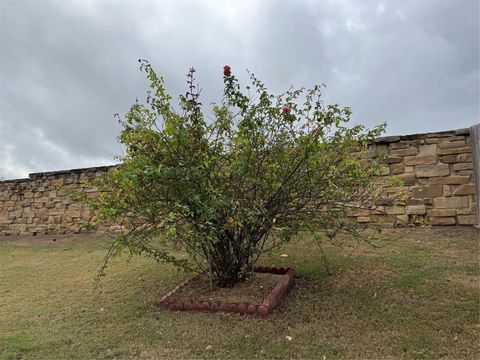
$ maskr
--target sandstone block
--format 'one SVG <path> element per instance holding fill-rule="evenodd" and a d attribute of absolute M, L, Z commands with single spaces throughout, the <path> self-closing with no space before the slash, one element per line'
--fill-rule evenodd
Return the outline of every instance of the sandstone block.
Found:
<path fill-rule="evenodd" d="M 29 192 L 25 192 L 24 194 L 24 198 L 27 199 L 32 199 L 33 197 L 33 192 L 27 191 Z"/>
<path fill-rule="evenodd" d="M 51 182 L 52 185 L 55 186 L 60 186 L 64 184 L 64 178 L 56 178 L 58 179 L 53 179 Z"/>
<path fill-rule="evenodd" d="M 426 156 L 406 156 L 404 159 L 404 164 L 409 166 L 418 165 L 432 165 L 437 163 L 437 157 L 434 155 L 430 155 Z"/>
<path fill-rule="evenodd" d="M 469 206 L 468 199 L 467 197 L 451 197 L 447 198 L 434 198 L 433 200 L 433 204 L 434 208 L 448 208 L 453 209 L 462 208 L 466 208 Z"/>
<path fill-rule="evenodd" d="M 459 155 L 458 156 L 458 161 L 461 162 L 471 162 L 472 160 L 472 154 L 461 154 Z"/>
<path fill-rule="evenodd" d="M 413 197 L 418 199 L 425 198 L 432 198 L 439 197 L 443 196 L 443 186 L 439 185 L 435 185 L 437 186 L 423 186 L 415 187 L 412 189 Z"/>
<path fill-rule="evenodd" d="M 450 172 L 449 167 L 448 165 L 444 164 L 440 164 L 438 165 L 419 165 L 415 167 L 415 172 L 418 177 L 429 177 L 448 176 Z"/>
<path fill-rule="evenodd" d="M 396 215 L 397 222 L 401 222 L 403 224 L 408 224 L 408 215 Z"/>
<path fill-rule="evenodd" d="M 390 173 L 393 175 L 397 175 L 403 173 L 404 173 L 405 168 L 404 165 L 400 164 L 392 164 L 390 167 Z"/>
<path fill-rule="evenodd" d="M 426 156 L 432 156 L 436 155 L 437 150 L 437 146 L 436 144 L 432 144 L 428 145 L 420 145 L 419 148 L 419 155 Z"/>
<path fill-rule="evenodd" d="M 400 163 L 404 160 L 402 159 L 404 158 L 400 157 L 389 156 L 387 159 L 387 163 L 389 164 L 393 164 Z"/>
<path fill-rule="evenodd" d="M 456 163 L 458 164 L 453 164 L 453 169 L 456 171 L 468 170 L 472 170 L 473 168 L 473 163 Z"/>
<path fill-rule="evenodd" d="M 71 217 L 74 218 L 78 218 L 82 217 L 82 211 L 75 210 L 71 210 L 70 212 L 70 210 L 66 212 L 66 215 Z"/>
<path fill-rule="evenodd" d="M 467 146 L 469 147 L 465 147 L 446 149 L 439 149 L 437 152 L 438 155 L 444 155 L 459 154 L 466 153 L 464 154 L 469 154 L 473 151 L 472 150 L 471 146 Z"/>
<path fill-rule="evenodd" d="M 448 142 L 448 139 L 446 138 L 434 137 L 436 138 L 427 138 L 425 141 L 426 144 L 437 144 L 441 143 Z"/>
<path fill-rule="evenodd" d="M 431 209 L 427 211 L 427 215 L 434 217 L 454 217 L 456 214 L 456 210 L 454 209 Z"/>
<path fill-rule="evenodd" d="M 448 185 L 443 185 L 443 193 L 445 197 L 450 197 L 452 194 L 451 187 Z"/>
<path fill-rule="evenodd" d="M 418 153 L 418 149 L 414 147 L 409 147 L 411 148 L 399 149 L 395 150 L 391 150 L 390 154 L 395 157 L 400 157 L 417 155 Z"/>
<path fill-rule="evenodd" d="M 387 151 L 387 146 L 385 145 L 376 144 L 374 145 L 369 145 L 367 154 L 368 158 L 376 158 L 384 155 Z"/>
<path fill-rule="evenodd" d="M 438 184 L 455 185 L 468 183 L 470 179 L 470 176 L 447 176 L 449 177 L 444 177 L 432 178 L 428 179 L 429 184 Z"/>
<path fill-rule="evenodd" d="M 380 166 L 379 171 L 379 175 L 381 176 L 385 176 L 390 174 L 390 170 L 388 166 Z"/>
<path fill-rule="evenodd" d="M 410 205 L 406 207 L 406 214 L 413 215 L 421 215 L 425 214 L 426 210 L 425 205 Z"/>
<path fill-rule="evenodd" d="M 405 207 L 401 206 L 385 206 L 385 213 L 391 215 L 398 215 L 405 214 Z"/>
<path fill-rule="evenodd" d="M 442 156 L 440 159 L 441 162 L 447 164 L 453 163 L 457 163 L 459 155 L 449 155 L 445 156 Z"/>
<path fill-rule="evenodd" d="M 439 149 L 447 149 L 456 148 L 465 147 L 465 141 L 463 140 L 456 140 L 458 141 L 454 141 L 442 143 L 438 144 Z"/>
<path fill-rule="evenodd" d="M 460 225 L 474 225 L 478 224 L 478 220 L 476 215 L 459 215 L 457 218 L 459 226 Z"/>
<path fill-rule="evenodd" d="M 362 223 L 366 223 L 370 222 L 370 217 L 368 216 L 364 217 L 357 217 L 357 222 Z"/>
<path fill-rule="evenodd" d="M 429 220 L 430 224 L 433 225 L 455 225 L 456 223 L 455 218 L 453 217 L 430 217 Z"/>
<path fill-rule="evenodd" d="M 415 173 L 404 173 L 406 174 L 401 174 L 397 176 L 399 179 L 403 180 L 405 186 L 410 186 L 414 185 L 416 181 L 416 177 Z"/>
<path fill-rule="evenodd" d="M 426 137 L 429 138 L 446 138 L 454 136 L 454 131 L 443 131 L 445 132 L 440 132 L 430 133 L 426 134 Z"/>
<path fill-rule="evenodd" d="M 395 149 L 401 149 L 410 148 L 408 147 L 412 146 L 410 142 L 404 142 L 400 141 L 402 142 L 393 143 L 389 144 L 390 149 L 394 150 Z"/>
<path fill-rule="evenodd" d="M 416 199 L 410 198 L 409 200 L 408 198 L 407 205 L 422 205 L 426 204 L 425 200 L 427 199 Z"/>
<path fill-rule="evenodd" d="M 475 188 L 475 184 L 463 184 L 457 189 L 456 190 L 454 193 L 455 196 L 464 195 L 475 195 L 476 191 Z"/>

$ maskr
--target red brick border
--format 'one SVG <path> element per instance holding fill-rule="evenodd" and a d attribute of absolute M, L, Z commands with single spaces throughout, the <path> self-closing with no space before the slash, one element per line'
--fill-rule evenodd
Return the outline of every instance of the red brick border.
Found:
<path fill-rule="evenodd" d="M 191 281 L 194 277 L 186 280 L 177 286 L 158 300 L 158 304 L 171 310 L 180 311 L 204 311 L 215 312 L 236 313 L 252 315 L 258 315 L 265 316 L 271 313 L 287 290 L 292 282 L 295 272 L 293 268 L 288 267 L 286 268 L 282 267 L 256 266 L 254 271 L 260 273 L 269 273 L 282 275 L 277 283 L 261 304 L 239 303 L 241 304 L 233 303 L 203 302 L 178 299 L 174 300 L 172 295 Z"/>

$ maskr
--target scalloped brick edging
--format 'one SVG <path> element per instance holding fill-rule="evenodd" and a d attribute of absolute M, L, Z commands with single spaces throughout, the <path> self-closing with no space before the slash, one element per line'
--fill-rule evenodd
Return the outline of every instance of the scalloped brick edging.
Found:
<path fill-rule="evenodd" d="M 174 311 L 203 311 L 216 312 L 235 313 L 265 316 L 271 313 L 275 308 L 292 283 L 295 272 L 293 268 L 261 266 L 256 266 L 254 271 L 260 273 L 269 273 L 282 275 L 277 283 L 261 304 L 239 303 L 241 304 L 233 303 L 203 302 L 178 299 L 177 301 L 171 296 L 195 278 L 195 277 L 186 280 L 177 286 L 158 300 L 158 304 Z"/>

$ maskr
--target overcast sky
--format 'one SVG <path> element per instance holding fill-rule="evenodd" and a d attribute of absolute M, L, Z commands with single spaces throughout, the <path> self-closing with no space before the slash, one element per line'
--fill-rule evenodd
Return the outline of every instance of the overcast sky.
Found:
<path fill-rule="evenodd" d="M 317 1 L 182 1 L 42 1 L 0 0 L 0 176 L 7 179 L 25 177 L 31 172 L 45 171 L 112 164 L 112 155 L 122 154 L 116 139 L 119 129 L 113 118 L 114 113 L 124 114 L 136 98 L 143 100 L 147 89 L 145 77 L 138 69 L 138 58 L 148 59 L 165 78 L 168 90 L 175 97 L 184 91 L 184 76 L 191 65 L 197 69 L 204 102 L 219 101 L 222 90 L 222 67 L 227 63 L 241 79 L 246 79 L 246 69 L 253 71 L 275 92 L 281 92 L 292 84 L 297 87 L 326 83 L 325 101 L 352 107 L 355 121 L 371 126 L 387 121 L 387 134 L 407 134 L 467 127 L 479 122 L 479 0 Z"/>

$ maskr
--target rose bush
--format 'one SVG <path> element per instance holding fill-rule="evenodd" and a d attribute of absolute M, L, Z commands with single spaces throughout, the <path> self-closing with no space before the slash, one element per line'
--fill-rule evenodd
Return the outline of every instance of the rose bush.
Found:
<path fill-rule="evenodd" d="M 96 198 L 83 200 L 98 214 L 97 222 L 113 222 L 119 224 L 123 230 L 112 243 L 105 260 L 126 247 L 132 254 L 142 254 L 161 262 L 169 262 L 186 270 L 206 271 L 219 286 L 226 287 L 251 277 L 254 265 L 261 254 L 290 241 L 294 235 L 302 231 L 323 231 L 330 236 L 343 232 L 357 233 L 356 223 L 348 220 L 347 214 L 351 209 L 366 206 L 372 191 L 369 181 L 378 169 L 378 164 L 365 161 L 361 155 L 370 141 L 382 132 L 383 126 L 368 131 L 361 125 L 347 126 L 351 113 L 349 108 L 322 104 L 320 91 L 323 86 L 315 85 L 310 89 L 290 90 L 276 96 L 269 93 L 264 84 L 253 75 L 246 96 L 228 64 L 223 68 L 224 96 L 222 102 L 213 107 L 211 119 L 204 114 L 199 98 L 199 89 L 195 82 L 195 70 L 191 69 L 187 77 L 187 94 L 179 96 L 179 110 L 175 110 L 162 80 L 148 62 L 141 60 L 141 67 L 151 83 L 145 104 L 136 102 L 121 121 L 122 129 L 119 138 L 127 153 L 119 159 L 123 162 L 96 183 L 102 193 Z"/>

